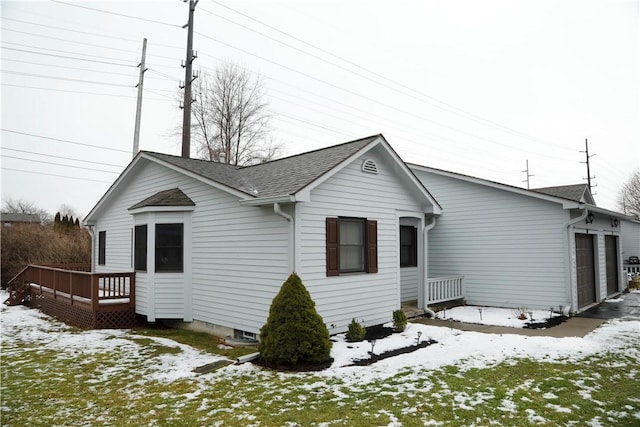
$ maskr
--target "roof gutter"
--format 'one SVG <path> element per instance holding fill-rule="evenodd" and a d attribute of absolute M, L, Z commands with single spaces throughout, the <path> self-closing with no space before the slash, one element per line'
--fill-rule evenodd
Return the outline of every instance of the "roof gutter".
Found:
<path fill-rule="evenodd" d="M 272 204 L 287 203 L 295 203 L 297 200 L 295 195 L 291 194 L 290 195 L 270 196 L 272 197 L 255 198 L 240 200 L 239 202 L 241 206 L 263 206 Z"/>

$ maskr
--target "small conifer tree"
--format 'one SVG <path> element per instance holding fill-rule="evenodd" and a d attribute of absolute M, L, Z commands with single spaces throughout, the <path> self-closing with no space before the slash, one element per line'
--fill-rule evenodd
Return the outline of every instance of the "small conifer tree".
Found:
<path fill-rule="evenodd" d="M 259 349 L 262 360 L 269 364 L 291 366 L 310 364 L 321 364 L 329 361 L 332 344 L 330 340 L 329 333 L 323 320 L 316 310 L 315 303 L 299 277 L 296 273 L 292 273 L 282 287 L 272 302 L 266 324 L 261 328 Z"/>

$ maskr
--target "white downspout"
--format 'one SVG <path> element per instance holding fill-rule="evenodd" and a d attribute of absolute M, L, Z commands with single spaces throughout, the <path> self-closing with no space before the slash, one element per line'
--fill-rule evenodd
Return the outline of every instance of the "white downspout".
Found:
<path fill-rule="evenodd" d="M 283 211 L 279 203 L 273 203 L 273 209 L 275 214 L 285 219 L 289 222 L 289 264 L 290 272 L 296 272 L 295 259 L 295 236 L 294 238 L 295 229 L 294 218 L 290 215 Z"/>
<path fill-rule="evenodd" d="M 572 308 L 574 299 L 577 302 L 577 277 L 575 272 L 576 266 L 575 242 L 571 245 L 574 225 L 586 219 L 589 212 L 587 207 L 585 206 L 581 215 L 573 220 L 569 220 L 566 224 L 569 250 L 569 255 L 571 263 L 570 269 L 571 287 L 571 296 L 572 302 L 568 302 L 565 306 L 564 312 L 569 308 Z M 577 304 L 576 305 L 576 312 L 577 310 Z"/>
<path fill-rule="evenodd" d="M 422 295 L 421 308 L 428 312 L 433 316 L 436 314 L 427 308 L 427 290 L 426 286 L 428 275 L 428 232 L 435 227 L 436 223 L 436 218 L 434 215 L 431 222 L 427 223 L 425 222 L 423 229 L 423 249 L 424 253 L 423 257 L 423 284 L 422 288 L 423 290 Z"/>

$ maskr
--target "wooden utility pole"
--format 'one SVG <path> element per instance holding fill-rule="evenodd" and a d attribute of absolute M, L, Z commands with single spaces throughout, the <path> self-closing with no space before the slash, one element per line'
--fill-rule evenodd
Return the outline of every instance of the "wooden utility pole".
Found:
<path fill-rule="evenodd" d="M 586 179 L 587 181 L 589 192 L 593 195 L 592 191 L 592 187 L 596 187 L 597 185 L 596 184 L 592 185 L 591 180 L 591 179 L 595 179 L 595 176 L 592 177 L 590 171 L 590 161 L 589 159 L 594 156 L 595 156 L 595 154 L 591 155 L 589 155 L 588 145 L 588 141 L 589 140 L 585 139 L 585 151 L 579 151 L 585 153 L 586 157 L 586 161 L 579 163 L 586 163 L 587 169 L 587 177 L 582 179 Z"/>
<path fill-rule="evenodd" d="M 144 74 L 146 70 L 145 65 L 147 39 L 144 37 L 143 42 L 142 55 L 140 64 L 138 65 L 140 69 L 139 77 L 139 81 L 137 85 L 138 90 L 137 99 L 137 103 L 134 133 L 133 150 L 132 154 L 134 158 L 139 150 L 139 144 L 140 126 L 141 118 L 142 100 L 143 90 Z"/>
<path fill-rule="evenodd" d="M 190 157 L 191 123 L 191 116 L 192 90 L 192 83 L 194 78 L 192 71 L 192 64 L 196 56 L 193 51 L 193 26 L 194 10 L 199 0 L 189 0 L 189 19 L 187 24 L 182 28 L 188 28 L 186 60 L 183 66 L 185 70 L 184 92 L 183 111 L 182 157 L 186 158 Z"/>
<path fill-rule="evenodd" d="M 527 188 L 529 191 L 530 187 L 530 182 L 529 178 L 536 175 L 534 175 L 529 173 L 529 167 L 528 160 L 526 160 L 526 169 L 523 171 L 521 172 L 526 173 L 526 180 L 521 181 L 524 182 L 528 183 L 527 184 Z"/>

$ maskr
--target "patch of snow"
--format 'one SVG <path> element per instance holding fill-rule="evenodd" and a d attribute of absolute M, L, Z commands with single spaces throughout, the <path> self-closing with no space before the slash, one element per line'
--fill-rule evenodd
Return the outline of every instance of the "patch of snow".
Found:
<path fill-rule="evenodd" d="M 449 320 L 467 323 L 518 328 L 523 328 L 527 323 L 544 321 L 551 317 L 551 310 L 546 310 L 510 309 L 491 307 L 469 306 L 461 306 L 441 311 L 437 313 L 437 317 L 444 320 Z M 524 320 L 519 320 L 518 315 L 522 312 L 528 317 Z"/>
<path fill-rule="evenodd" d="M 557 411 L 555 412 L 566 413 L 570 413 L 572 412 L 571 409 L 563 407 L 558 405 L 552 404 L 548 404 L 544 407 Z"/>

